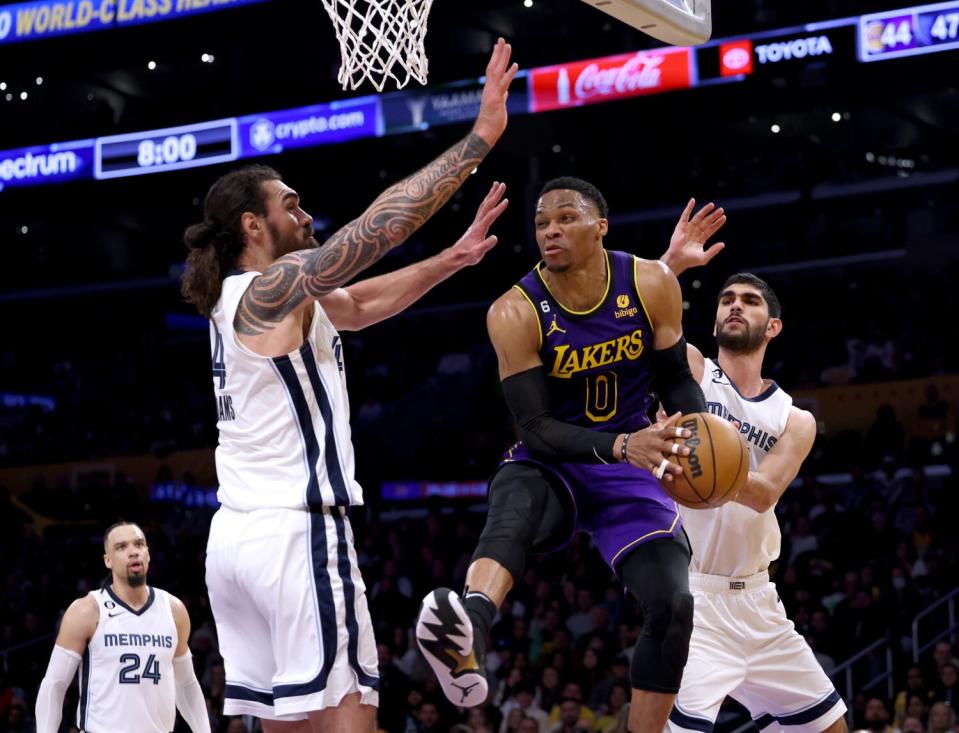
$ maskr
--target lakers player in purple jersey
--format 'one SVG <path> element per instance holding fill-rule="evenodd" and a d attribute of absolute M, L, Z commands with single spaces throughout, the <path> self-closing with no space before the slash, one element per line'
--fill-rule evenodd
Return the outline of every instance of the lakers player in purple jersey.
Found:
<path fill-rule="evenodd" d="M 516 579 L 522 577 L 527 553 L 548 551 L 564 544 L 575 530 L 588 531 L 606 561 L 641 605 L 645 623 L 630 666 L 633 690 L 629 730 L 659 733 L 664 728 L 682 676 L 692 625 L 692 599 L 688 586 L 689 549 L 675 504 L 659 484 L 681 471 L 664 456 L 688 452 L 674 441 L 690 434 L 674 424 L 679 413 L 705 410 L 703 396 L 689 369 L 681 326 L 682 302 L 678 282 L 665 265 L 603 248 L 608 228 L 606 200 L 593 185 L 568 176 L 545 184 L 535 211 L 535 235 L 543 259 L 521 282 L 493 303 L 488 315 L 488 330 L 497 354 L 504 394 L 521 431 L 522 441 L 509 451 L 490 482 L 488 518 L 467 575 L 464 600 L 448 589 L 435 590 L 424 599 L 416 629 L 418 642 L 451 702 L 472 707 L 488 696 L 483 661 L 490 622 Z M 651 421 L 658 399 L 675 415 L 659 424 Z"/>

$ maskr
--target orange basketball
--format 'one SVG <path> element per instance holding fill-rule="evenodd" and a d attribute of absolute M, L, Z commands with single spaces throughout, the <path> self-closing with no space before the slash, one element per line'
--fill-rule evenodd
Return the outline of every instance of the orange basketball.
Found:
<path fill-rule="evenodd" d="M 676 441 L 691 448 L 690 456 L 670 456 L 670 460 L 683 468 L 683 475 L 674 477 L 672 482 L 661 482 L 667 493 L 678 503 L 690 508 L 704 509 L 717 507 L 732 499 L 745 483 L 749 469 L 749 457 L 746 443 L 734 425 L 710 413 L 694 413 L 681 417 L 675 425 L 692 431 L 691 437 Z"/>

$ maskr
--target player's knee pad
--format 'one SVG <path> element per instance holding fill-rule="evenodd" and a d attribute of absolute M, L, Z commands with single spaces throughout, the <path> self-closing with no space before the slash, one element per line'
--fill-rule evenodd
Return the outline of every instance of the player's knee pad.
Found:
<path fill-rule="evenodd" d="M 644 615 L 642 634 L 634 649 L 631 671 L 632 684 L 636 688 L 664 692 L 678 692 L 689 651 L 689 644 L 693 626 L 693 595 L 684 591 L 675 591 L 671 595 L 653 594 L 642 602 Z"/>
<path fill-rule="evenodd" d="M 694 599 L 691 593 L 685 592 L 675 592 L 672 597 L 670 620 L 663 638 L 663 653 L 665 658 L 675 659 L 681 671 L 685 666 L 689 652 L 689 647 L 693 626 Z"/>
<path fill-rule="evenodd" d="M 524 571 L 526 556 L 535 538 L 549 486 L 536 467 L 520 464 L 509 464 L 501 468 L 492 479 L 489 492 L 489 506 L 487 520 L 472 558 L 473 562 L 485 558 L 495 560 L 509 571 L 514 580 L 521 577 Z"/>

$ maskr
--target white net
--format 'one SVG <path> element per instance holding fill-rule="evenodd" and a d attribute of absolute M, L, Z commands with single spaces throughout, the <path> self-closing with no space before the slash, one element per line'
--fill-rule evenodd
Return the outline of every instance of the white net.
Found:
<path fill-rule="evenodd" d="M 341 52 L 342 64 L 337 78 L 345 89 L 357 89 L 366 78 L 381 92 L 387 80 L 392 78 L 401 89 L 413 78 L 425 85 L 427 81 L 428 63 L 424 46 L 428 16 L 433 0 L 322 0 L 333 22 Z"/>

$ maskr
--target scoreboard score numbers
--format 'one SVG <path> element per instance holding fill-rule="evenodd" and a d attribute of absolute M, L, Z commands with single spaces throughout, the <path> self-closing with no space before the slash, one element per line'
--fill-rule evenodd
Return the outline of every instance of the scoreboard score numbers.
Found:
<path fill-rule="evenodd" d="M 959 48 L 959 2 L 948 2 L 861 16 L 859 23 L 859 57 L 862 62 L 867 62 L 942 51 L 951 48 Z"/>

